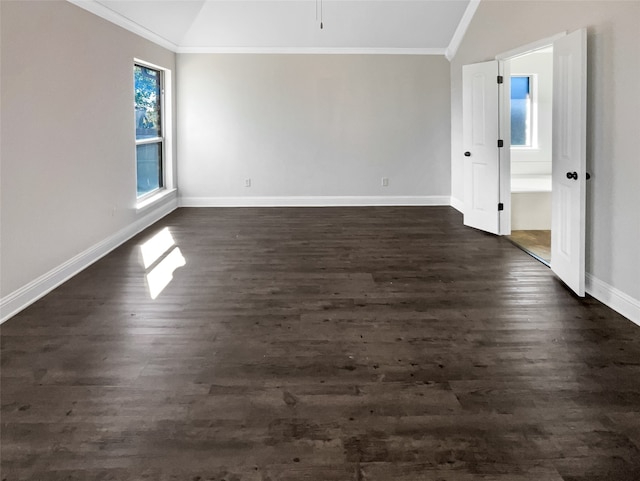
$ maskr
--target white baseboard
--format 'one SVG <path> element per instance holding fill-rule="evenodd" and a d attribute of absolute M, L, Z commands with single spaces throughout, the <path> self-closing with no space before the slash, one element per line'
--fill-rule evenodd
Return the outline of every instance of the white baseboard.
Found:
<path fill-rule="evenodd" d="M 587 293 L 609 307 L 627 318 L 636 324 L 640 326 L 640 300 L 635 299 L 623 292 L 596 278 L 590 274 L 586 274 L 586 289 Z"/>
<path fill-rule="evenodd" d="M 267 197 L 181 197 L 180 202 L 180 207 L 298 207 L 361 206 L 450 206 L 450 196 L 285 196 L 269 196 Z"/>
<path fill-rule="evenodd" d="M 454 208 L 461 213 L 464 213 L 464 205 L 463 201 L 456 198 L 452 196 L 450 200 L 450 206 Z"/>
<path fill-rule="evenodd" d="M 178 207 L 178 200 L 174 197 L 138 219 L 133 223 L 109 237 L 82 252 L 10 294 L 0 300 L 0 324 L 35 302 L 66 281 L 104 256 L 140 232 L 170 213 Z"/>

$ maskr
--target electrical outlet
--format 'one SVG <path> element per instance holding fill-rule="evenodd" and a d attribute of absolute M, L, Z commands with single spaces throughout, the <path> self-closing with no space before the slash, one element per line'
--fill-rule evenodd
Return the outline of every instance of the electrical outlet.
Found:
<path fill-rule="evenodd" d="M 389 184 L 389 179 L 385 177 L 383 177 L 381 181 L 381 185 L 384 187 L 387 187 Z"/>
<path fill-rule="evenodd" d="M 251 187 L 251 180 L 252 179 L 249 178 L 245 179 L 245 187 Z"/>

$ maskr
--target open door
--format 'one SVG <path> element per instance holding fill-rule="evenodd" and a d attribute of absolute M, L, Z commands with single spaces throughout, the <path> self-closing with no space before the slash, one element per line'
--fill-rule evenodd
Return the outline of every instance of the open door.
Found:
<path fill-rule="evenodd" d="M 499 146 L 498 148 L 499 130 L 498 78 L 499 68 L 497 60 L 463 66 L 463 112 L 464 186 L 464 224 L 468 226 L 496 234 L 500 234 L 499 215 L 500 181 Z"/>
<path fill-rule="evenodd" d="M 552 193 L 551 270 L 579 296 L 585 296 L 585 220 L 586 188 L 586 30 L 582 29 L 556 40 L 553 45 L 554 56 L 553 75 L 553 132 Z"/>

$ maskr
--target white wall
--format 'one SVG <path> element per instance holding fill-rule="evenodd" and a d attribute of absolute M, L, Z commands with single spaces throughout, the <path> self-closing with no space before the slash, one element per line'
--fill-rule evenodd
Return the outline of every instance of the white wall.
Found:
<path fill-rule="evenodd" d="M 450 191 L 450 129 L 449 64 L 442 56 L 334 55 L 244 55 L 178 54 L 178 130 L 179 188 L 184 205 L 291 203 L 448 203 Z M 381 187 L 381 177 L 389 178 L 389 187 Z M 250 188 L 244 187 L 247 177 L 253 182 Z"/>
<path fill-rule="evenodd" d="M 492 59 L 497 55 L 564 31 L 571 31 L 584 27 L 588 28 L 588 81 L 587 165 L 592 177 L 588 184 L 587 201 L 587 267 L 589 291 L 640 323 L 640 188 L 640 164 L 637 152 L 637 140 L 640 133 L 637 120 L 640 104 L 637 80 L 640 76 L 640 30 L 637 25 L 640 14 L 640 1 L 564 1 L 560 2 L 495 0 L 481 2 L 461 45 L 451 64 L 452 126 L 452 198 L 463 201 L 462 174 L 462 103 L 461 99 L 462 65 Z"/>
<path fill-rule="evenodd" d="M 55 1 L 1 1 L 1 211 L 1 279 L 0 292 L 4 317 L 19 304 L 33 299 L 85 262 L 136 229 L 154 217 L 154 209 L 136 212 L 136 195 L 132 65 L 134 56 L 175 70 L 175 54 L 138 37 L 67 2 Z"/>
<path fill-rule="evenodd" d="M 551 230 L 551 192 L 512 192 L 511 197 L 511 228 L 512 232 L 518 230 Z"/>
<path fill-rule="evenodd" d="M 553 52 L 536 52 L 510 60 L 511 76 L 524 75 L 534 75 L 533 95 L 536 102 L 537 120 L 537 145 L 533 148 L 525 148 L 511 147 L 511 175 L 551 175 L 552 119 L 553 67 Z"/>

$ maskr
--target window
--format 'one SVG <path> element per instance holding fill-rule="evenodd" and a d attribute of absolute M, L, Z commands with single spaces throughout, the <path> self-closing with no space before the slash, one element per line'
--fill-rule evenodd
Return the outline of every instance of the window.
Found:
<path fill-rule="evenodd" d="M 532 77 L 528 76 L 511 76 L 511 145 L 518 147 L 533 147 L 533 128 L 534 124 L 533 119 L 532 90 Z"/>
<path fill-rule="evenodd" d="M 140 198 L 157 191 L 164 187 L 163 155 L 164 149 L 163 116 L 163 71 L 139 64 L 134 64 L 134 72 L 136 147 L 137 197 Z"/>

